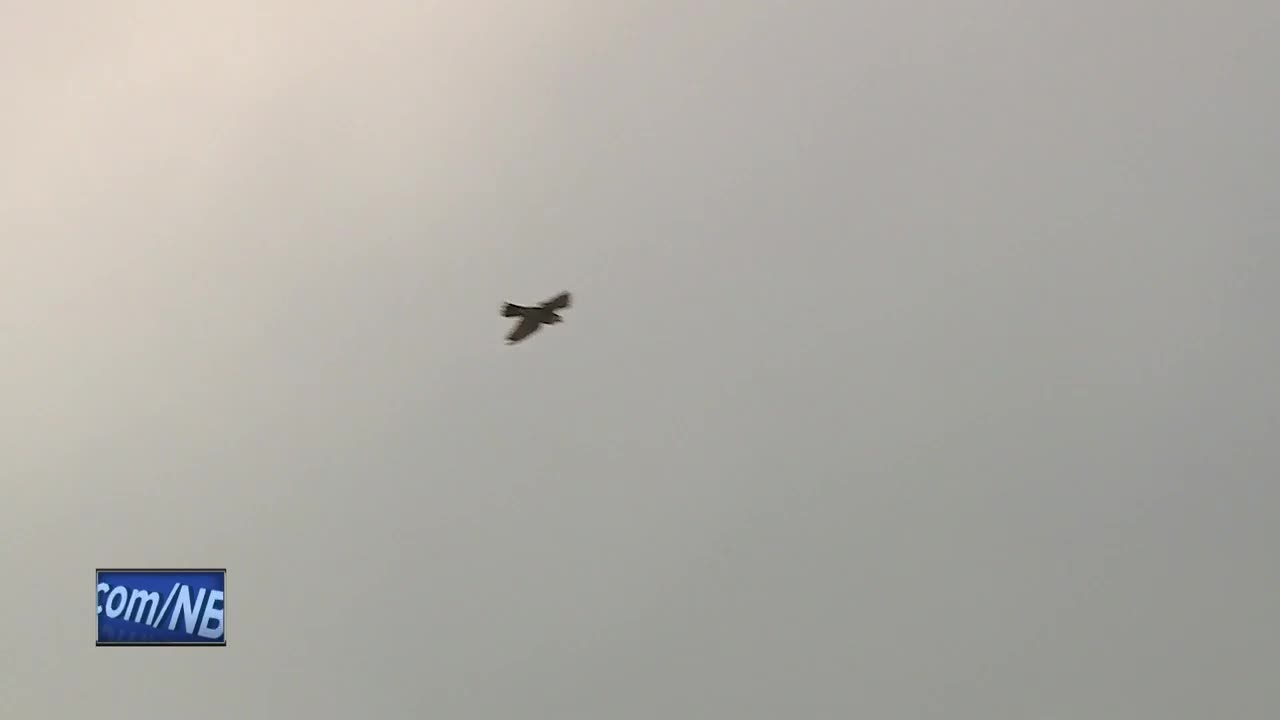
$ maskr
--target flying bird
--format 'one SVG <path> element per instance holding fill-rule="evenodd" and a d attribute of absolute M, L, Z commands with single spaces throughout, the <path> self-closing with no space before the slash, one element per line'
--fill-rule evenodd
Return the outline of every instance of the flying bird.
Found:
<path fill-rule="evenodd" d="M 508 345 L 518 342 L 539 329 L 544 324 L 554 324 L 564 321 L 557 311 L 570 307 L 571 297 L 570 292 L 564 292 L 535 307 L 530 307 L 518 305 L 508 302 L 502 306 L 501 315 L 505 317 L 521 317 L 520 321 L 506 338 Z"/>

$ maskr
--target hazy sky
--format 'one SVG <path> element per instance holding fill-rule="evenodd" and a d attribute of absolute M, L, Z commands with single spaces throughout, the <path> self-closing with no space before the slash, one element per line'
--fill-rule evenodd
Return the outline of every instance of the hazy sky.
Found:
<path fill-rule="evenodd" d="M 4 718 L 304 718 L 579 719 L 1191 720 L 1280 717 L 1280 247 L 1280 6 L 1273 2 L 802 2 L 245 0 L 72 2 L 0 0 L 0 710 Z M 227 567 L 226 649 L 95 648 L 89 589 L 97 566 Z M 507 348 L 501 302 L 534 303 L 565 288 L 576 296 L 565 322 Z"/>

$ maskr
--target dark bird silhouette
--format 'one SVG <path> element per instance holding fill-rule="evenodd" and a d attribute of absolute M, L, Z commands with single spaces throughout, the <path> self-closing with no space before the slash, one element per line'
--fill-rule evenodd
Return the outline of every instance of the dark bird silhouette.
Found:
<path fill-rule="evenodd" d="M 518 305 L 508 302 L 503 305 L 501 313 L 502 317 L 520 317 L 521 321 L 516 325 L 506 339 L 508 344 L 513 344 L 527 337 L 539 329 L 544 324 L 554 324 L 564 321 L 557 311 L 570 307 L 571 297 L 570 292 L 564 292 L 535 307 L 530 307 Z"/>

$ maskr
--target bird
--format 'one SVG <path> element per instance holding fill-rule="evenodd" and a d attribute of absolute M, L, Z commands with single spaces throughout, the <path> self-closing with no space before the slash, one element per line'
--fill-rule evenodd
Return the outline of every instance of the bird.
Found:
<path fill-rule="evenodd" d="M 523 306 L 508 302 L 504 303 L 501 308 L 501 317 L 520 317 L 521 319 L 506 338 L 508 345 L 514 344 L 524 339 L 536 331 L 544 324 L 555 324 L 564 321 L 557 311 L 570 307 L 571 295 L 567 290 L 535 307 Z"/>

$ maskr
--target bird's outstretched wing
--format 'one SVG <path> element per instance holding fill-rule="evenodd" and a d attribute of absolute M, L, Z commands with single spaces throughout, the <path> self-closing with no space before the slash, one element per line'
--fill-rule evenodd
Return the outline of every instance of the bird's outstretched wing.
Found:
<path fill-rule="evenodd" d="M 570 307 L 571 299 L 571 294 L 568 292 L 564 292 L 545 302 L 540 306 L 545 309 L 554 311 Z"/>
<path fill-rule="evenodd" d="M 508 344 L 512 344 L 518 342 L 533 333 L 539 328 L 540 324 L 536 319 L 525 317 L 517 325 L 507 337 Z"/>

